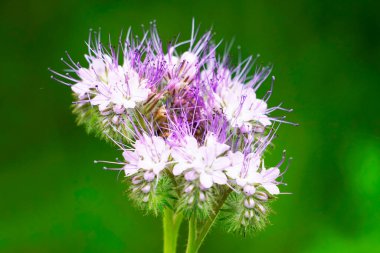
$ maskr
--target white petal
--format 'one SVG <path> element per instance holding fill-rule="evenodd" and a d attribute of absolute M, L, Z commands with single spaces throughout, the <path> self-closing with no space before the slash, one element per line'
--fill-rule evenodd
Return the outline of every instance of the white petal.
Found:
<path fill-rule="evenodd" d="M 246 185 L 247 184 L 247 180 L 244 178 L 238 178 L 240 177 L 236 178 L 236 183 L 240 186 L 242 187 Z"/>
<path fill-rule="evenodd" d="M 103 60 L 101 59 L 93 58 L 92 60 L 91 67 L 98 76 L 102 76 L 105 72 L 106 66 Z"/>
<path fill-rule="evenodd" d="M 271 168 L 267 170 L 266 171 L 261 173 L 263 176 L 265 181 L 268 182 L 272 182 L 274 181 L 279 177 L 280 171 L 277 167 L 272 167 L 274 168 Z"/>
<path fill-rule="evenodd" d="M 262 185 L 269 193 L 273 195 L 281 193 L 280 192 L 278 187 L 276 187 L 278 186 L 272 183 L 264 183 L 266 184 L 262 184 Z"/>
<path fill-rule="evenodd" d="M 239 176 L 240 170 L 241 172 L 241 167 L 239 166 L 234 166 L 227 168 L 225 171 L 226 175 L 232 179 L 237 179 Z"/>
<path fill-rule="evenodd" d="M 80 83 L 77 83 L 71 86 L 72 91 L 76 93 L 77 94 L 81 95 L 86 93 L 87 92 L 88 92 L 91 87 L 91 85 L 87 83 L 83 82 L 78 82 Z"/>
<path fill-rule="evenodd" d="M 176 176 L 180 175 L 182 173 L 184 173 L 182 172 L 190 167 L 187 164 L 183 163 L 179 163 L 175 165 L 173 169 L 173 175 Z"/>
<path fill-rule="evenodd" d="M 127 151 L 129 150 L 123 152 L 123 156 L 125 160 L 125 161 L 129 162 L 136 161 L 138 160 L 138 156 L 135 152 L 131 151 Z"/>
<path fill-rule="evenodd" d="M 203 187 L 207 189 L 211 187 L 213 184 L 213 180 L 212 176 L 206 173 L 201 173 L 200 176 L 200 182 Z"/>
<path fill-rule="evenodd" d="M 220 171 L 216 171 L 218 172 L 214 172 L 212 176 L 214 182 L 221 185 L 225 185 L 227 183 L 227 179 L 226 175 L 222 172 Z"/>
<path fill-rule="evenodd" d="M 123 168 L 125 172 L 125 174 L 127 177 L 135 174 L 138 172 L 138 168 L 134 167 L 136 166 L 130 167 L 127 165 L 123 167 Z"/>
<path fill-rule="evenodd" d="M 227 157 L 220 157 L 218 158 L 213 162 L 212 167 L 213 170 L 222 170 L 230 166 L 230 159 Z"/>
<path fill-rule="evenodd" d="M 216 146 L 216 155 L 218 156 L 222 154 L 228 150 L 229 150 L 230 147 L 228 145 L 220 143 L 219 142 Z"/>
<path fill-rule="evenodd" d="M 193 64 L 196 63 L 197 59 L 197 57 L 194 53 L 187 51 L 185 52 L 181 55 L 181 61 L 185 61 L 189 63 L 189 64 Z"/>
<path fill-rule="evenodd" d="M 198 150 L 198 143 L 196 139 L 192 136 L 185 136 L 184 139 L 185 140 L 187 149 L 191 150 L 189 151 L 194 151 Z"/>
<path fill-rule="evenodd" d="M 248 183 L 252 184 L 257 183 L 261 183 L 263 182 L 263 178 L 262 175 L 256 172 L 248 171 L 247 180 Z"/>
<path fill-rule="evenodd" d="M 233 152 L 229 152 L 228 155 L 229 159 L 230 158 L 232 165 L 242 165 L 244 160 L 244 154 L 239 151 L 238 151 L 234 153 Z"/>
<path fill-rule="evenodd" d="M 127 109 L 131 109 L 135 108 L 136 104 L 134 101 L 130 100 L 124 100 L 123 102 L 123 106 Z"/>
<path fill-rule="evenodd" d="M 163 170 L 165 169 L 166 164 L 161 162 L 162 163 L 156 163 L 153 167 L 153 172 L 157 175 Z"/>

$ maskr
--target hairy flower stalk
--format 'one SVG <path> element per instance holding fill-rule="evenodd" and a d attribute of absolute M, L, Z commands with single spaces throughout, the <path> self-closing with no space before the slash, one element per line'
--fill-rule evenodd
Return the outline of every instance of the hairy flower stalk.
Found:
<path fill-rule="evenodd" d="M 193 25 L 190 39 L 182 42 L 175 41 L 164 47 L 157 32 L 156 23 L 152 24 L 140 37 L 134 35 L 130 28 L 125 36 L 120 36 L 117 46 L 102 44 L 100 33 L 90 32 L 88 43 L 87 64 L 83 66 L 73 61 L 69 54 L 62 61 L 70 68 L 65 75 L 52 70 L 52 78 L 70 87 L 74 98 L 73 107 L 79 124 L 85 125 L 88 131 L 108 140 L 121 150 L 122 159 L 113 162 L 95 161 L 111 164 L 104 169 L 123 171 L 130 198 L 145 212 L 162 215 L 164 227 L 164 253 L 176 252 L 180 225 L 185 219 L 189 224 L 187 253 L 197 252 L 217 217 L 229 231 L 245 234 L 262 229 L 269 221 L 270 203 L 281 194 L 280 187 L 284 173 L 279 170 L 285 159 L 285 152 L 280 163 L 273 167 L 266 167 L 264 162 L 265 152 L 271 144 L 280 125 L 285 122 L 284 117 L 272 115 L 276 111 L 292 111 L 281 106 L 268 107 L 268 101 L 273 90 L 274 76 L 270 82 L 270 87 L 262 98 L 256 94 L 270 74 L 271 67 L 256 66 L 255 71 L 251 73 L 257 58 L 248 57 L 233 67 L 229 59 L 228 50 L 221 57 L 217 53 L 218 44 L 213 43 L 211 30 L 199 37 L 199 30 Z"/>

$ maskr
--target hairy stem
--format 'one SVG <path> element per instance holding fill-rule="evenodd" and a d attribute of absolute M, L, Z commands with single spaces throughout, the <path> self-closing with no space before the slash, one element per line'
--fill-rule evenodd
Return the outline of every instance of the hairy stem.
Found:
<path fill-rule="evenodd" d="M 204 240 L 210 230 L 216 219 L 218 215 L 220 210 L 231 191 L 229 188 L 221 197 L 221 199 L 219 200 L 217 205 L 215 206 L 213 214 L 210 217 L 203 225 L 201 229 L 199 231 L 196 239 L 195 246 L 195 251 L 193 252 L 198 252 L 198 251 Z"/>
<path fill-rule="evenodd" d="M 163 252 L 166 253 L 176 253 L 178 234 L 181 223 L 183 219 L 183 217 L 182 213 L 174 213 L 173 210 L 169 209 L 170 208 L 165 208 L 163 214 L 163 219 L 164 241 L 164 248 Z"/>
<path fill-rule="evenodd" d="M 189 221 L 188 238 L 187 244 L 186 253 L 196 253 L 197 251 L 196 239 L 197 237 L 197 223 L 195 215 L 192 215 Z"/>

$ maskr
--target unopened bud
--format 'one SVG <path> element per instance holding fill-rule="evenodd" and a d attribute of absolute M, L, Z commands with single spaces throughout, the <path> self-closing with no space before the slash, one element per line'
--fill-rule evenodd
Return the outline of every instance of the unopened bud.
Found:
<path fill-rule="evenodd" d="M 148 195 L 143 198 L 143 202 L 148 202 L 149 200 L 149 196 Z"/>
<path fill-rule="evenodd" d="M 124 107 L 120 105 L 117 105 L 113 106 L 113 111 L 117 114 L 122 114 L 124 111 Z"/>
<path fill-rule="evenodd" d="M 144 179 L 148 182 L 150 182 L 154 180 L 155 176 L 155 174 L 151 171 L 146 171 L 144 174 Z"/>
<path fill-rule="evenodd" d="M 244 214 L 245 218 L 249 219 L 253 217 L 254 216 L 254 212 L 251 210 L 247 210 L 247 212 L 246 210 Z"/>
<path fill-rule="evenodd" d="M 200 201 L 205 201 L 206 200 L 206 196 L 205 195 L 202 191 L 201 193 L 200 191 L 199 196 Z"/>
<path fill-rule="evenodd" d="M 257 203 L 257 206 L 260 211 L 264 214 L 266 213 L 266 208 L 262 205 L 259 203 Z"/>
<path fill-rule="evenodd" d="M 148 184 L 142 188 L 141 191 L 145 193 L 148 193 L 149 192 L 151 188 L 150 184 Z"/>
<path fill-rule="evenodd" d="M 189 193 L 193 190 L 194 186 L 195 185 L 191 185 L 187 186 L 184 190 L 185 193 Z"/>
<path fill-rule="evenodd" d="M 119 123 L 119 116 L 118 115 L 114 115 L 112 118 L 112 122 L 114 125 L 118 125 Z"/>
<path fill-rule="evenodd" d="M 256 190 L 254 186 L 250 185 L 245 185 L 247 186 L 244 186 L 243 190 L 246 196 L 250 196 L 254 194 Z"/>
<path fill-rule="evenodd" d="M 184 176 L 187 181 L 192 181 L 196 179 L 197 177 L 197 173 L 194 171 L 188 171 L 190 172 L 186 172 Z"/>
<path fill-rule="evenodd" d="M 191 196 L 188 201 L 188 204 L 192 204 L 194 200 L 194 196 Z"/>
<path fill-rule="evenodd" d="M 132 178 L 132 184 L 136 185 L 141 183 L 142 181 L 141 177 L 140 176 L 136 176 Z"/>
<path fill-rule="evenodd" d="M 256 198 L 263 201 L 267 201 L 268 199 L 268 195 L 266 193 L 262 192 L 257 192 L 255 195 Z"/>
<path fill-rule="evenodd" d="M 245 207 L 251 209 L 255 206 L 255 201 L 251 198 L 247 198 L 249 199 L 245 199 L 244 204 Z"/>

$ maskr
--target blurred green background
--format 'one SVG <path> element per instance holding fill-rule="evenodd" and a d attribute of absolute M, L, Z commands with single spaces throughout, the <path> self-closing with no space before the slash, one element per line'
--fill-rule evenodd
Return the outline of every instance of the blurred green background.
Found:
<path fill-rule="evenodd" d="M 157 20 L 160 33 L 165 43 L 181 32 L 181 39 L 189 38 L 192 16 L 201 26 L 201 32 L 213 26 L 216 39 L 235 40 L 235 46 L 241 45 L 243 56 L 261 53 L 260 63 L 273 63 L 276 83 L 271 105 L 284 101 L 286 106 L 295 108 L 287 119 L 301 123 L 300 127 L 283 126 L 276 141 L 276 150 L 270 158 L 270 164 L 276 164 L 283 148 L 295 159 L 285 178 L 288 186 L 283 189 L 294 194 L 281 196 L 274 206 L 276 213 L 271 217 L 272 225 L 252 238 L 242 238 L 226 233 L 221 226 L 214 228 L 200 252 L 232 252 L 380 252 L 380 98 L 380 34 L 379 1 L 329 1 L 325 0 L 255 1 L 98 1 L 4 1 L 0 3 L 1 51 L 1 90 L 0 111 L 1 115 L 0 224 L 0 252 L 160 252 L 162 247 L 161 220 L 150 216 L 143 216 L 131 204 L 123 193 L 124 187 L 116 173 L 102 170 L 100 165 L 93 165 L 93 159 L 112 160 L 120 154 L 109 145 L 85 133 L 84 128 L 76 126 L 70 109 L 71 97 L 69 89 L 51 80 L 47 67 L 62 71 L 65 67 L 59 60 L 68 49 L 74 59 L 83 63 L 89 28 L 101 27 L 105 39 L 109 33 L 118 36 L 121 30 L 133 26 L 137 32 L 142 24 L 148 25 L 151 20 Z"/>

